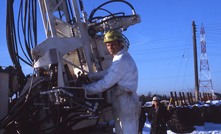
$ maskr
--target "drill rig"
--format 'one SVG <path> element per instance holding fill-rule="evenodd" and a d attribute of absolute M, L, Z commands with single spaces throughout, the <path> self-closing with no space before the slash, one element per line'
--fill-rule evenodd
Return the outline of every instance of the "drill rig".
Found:
<path fill-rule="evenodd" d="M 18 18 L 23 18 L 22 23 L 18 23 L 17 27 L 22 26 L 15 31 L 13 12 L 13 0 L 7 0 L 7 24 L 6 28 L 7 32 L 7 41 L 8 49 L 14 66 L 0 71 L 9 75 L 6 77 L 2 77 L 9 80 L 9 86 L 5 86 L 4 90 L 12 90 L 14 94 L 9 95 L 3 102 L 8 102 L 7 113 L 3 116 L 0 123 L 0 127 L 4 133 L 12 134 L 17 133 L 21 134 L 34 133 L 38 134 L 41 133 L 50 134 L 61 133 L 70 133 L 79 131 L 84 128 L 95 126 L 102 121 L 104 122 L 112 120 L 111 105 L 109 101 L 108 92 L 94 95 L 87 95 L 81 85 L 90 82 L 81 75 L 102 71 L 109 67 L 112 61 L 112 58 L 103 43 L 103 35 L 109 30 L 118 30 L 123 32 L 130 26 L 140 22 L 140 17 L 135 11 L 132 5 L 128 1 L 116 0 L 108 1 L 100 5 L 92 11 L 88 16 L 84 9 L 82 0 L 39 0 L 38 2 L 44 28 L 46 39 L 37 45 L 37 34 L 36 30 L 38 29 L 36 22 L 37 18 L 37 0 L 21 0 L 19 7 L 26 7 L 25 10 L 19 9 Z M 104 7 L 115 3 L 121 3 L 127 5 L 131 10 L 131 14 L 128 15 L 123 12 L 112 12 Z M 25 76 L 21 68 L 20 60 L 33 67 L 33 74 Z M 25 47 L 27 52 L 23 56 L 28 57 L 26 62 L 19 53 L 16 44 L 19 41 L 23 53 Z M 22 33 L 18 31 L 22 31 L 24 37 L 24 41 L 17 39 Z M 129 46 L 129 41 L 125 38 L 125 46 Z M 22 47 L 21 43 L 26 44 Z"/>

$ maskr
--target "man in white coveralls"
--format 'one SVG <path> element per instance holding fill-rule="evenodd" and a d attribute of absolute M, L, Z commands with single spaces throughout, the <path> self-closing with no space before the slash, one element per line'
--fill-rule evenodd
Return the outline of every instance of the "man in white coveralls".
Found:
<path fill-rule="evenodd" d="M 99 73 L 95 73 L 88 76 L 91 80 L 93 77 L 102 78 L 97 81 L 90 84 L 84 85 L 83 86 L 87 93 L 90 95 L 103 92 L 109 89 L 111 90 L 111 99 L 113 111 L 113 114 L 115 122 L 115 129 L 117 134 L 137 134 L 138 132 L 139 121 L 140 111 L 140 104 L 138 96 L 136 92 L 138 84 L 138 73 L 136 65 L 133 59 L 124 47 L 123 43 L 125 41 L 122 34 L 117 31 L 111 30 L 106 33 L 104 37 L 104 41 L 110 54 L 113 56 L 112 64 L 108 69 Z"/>

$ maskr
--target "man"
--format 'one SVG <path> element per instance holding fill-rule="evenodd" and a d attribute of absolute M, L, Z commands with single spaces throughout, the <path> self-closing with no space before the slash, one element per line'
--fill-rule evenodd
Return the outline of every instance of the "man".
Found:
<path fill-rule="evenodd" d="M 89 78 L 97 78 L 103 76 L 100 80 L 87 85 L 83 85 L 84 89 L 86 90 L 87 94 L 94 94 L 103 92 L 109 89 L 111 90 L 111 99 L 114 119 L 115 121 L 115 129 L 117 134 L 138 134 L 139 119 L 140 111 L 140 106 L 139 99 L 136 92 L 138 83 L 138 73 L 136 65 L 134 61 L 123 45 L 124 39 L 120 32 L 111 30 L 106 33 L 104 37 L 104 41 L 110 54 L 113 56 L 112 65 L 106 70 L 101 72 L 101 73 L 89 75 Z"/>
<path fill-rule="evenodd" d="M 158 96 L 154 96 L 152 102 L 153 104 L 149 112 L 148 113 L 148 119 L 151 123 L 151 129 L 150 134 L 167 134 L 167 129 L 166 124 L 170 117 L 169 113 L 166 108 L 166 106 L 161 103 L 160 102 L 160 98 Z"/>

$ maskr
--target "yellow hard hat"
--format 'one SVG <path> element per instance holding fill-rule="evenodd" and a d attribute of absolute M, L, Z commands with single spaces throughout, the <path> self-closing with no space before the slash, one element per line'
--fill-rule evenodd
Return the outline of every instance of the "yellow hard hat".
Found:
<path fill-rule="evenodd" d="M 115 41 L 122 41 L 123 42 L 124 41 L 123 36 L 120 32 L 113 30 L 111 30 L 107 32 L 104 37 L 104 43 Z"/>

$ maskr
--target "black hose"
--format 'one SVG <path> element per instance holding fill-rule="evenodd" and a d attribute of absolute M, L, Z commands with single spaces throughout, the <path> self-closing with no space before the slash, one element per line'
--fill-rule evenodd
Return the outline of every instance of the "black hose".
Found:
<path fill-rule="evenodd" d="M 133 15 L 137 14 L 136 13 L 134 8 L 129 2 L 120 0 L 111 0 L 113 1 L 109 1 L 102 4 L 93 10 L 92 11 L 89 16 L 89 19 L 88 19 L 90 23 L 92 19 L 93 21 L 93 17 L 97 10 L 101 9 L 101 7 L 110 3 L 117 2 L 121 2 L 127 4 L 132 10 Z"/>
<path fill-rule="evenodd" d="M 20 64 L 18 54 L 18 50 L 16 36 L 15 26 L 14 19 L 14 13 L 13 6 L 14 0 L 8 0 L 7 3 L 6 21 L 6 37 L 7 43 L 9 54 L 14 65 L 16 70 L 17 70 L 18 78 L 20 82 L 20 85 L 23 86 L 25 82 L 25 77 Z"/>
<path fill-rule="evenodd" d="M 20 3 L 19 7 L 18 12 L 17 24 L 15 26 L 15 18 L 14 13 L 16 12 L 13 8 L 14 4 L 14 0 L 9 0 L 7 1 L 6 22 L 6 36 L 8 51 L 13 64 L 14 64 L 15 68 L 17 71 L 18 78 L 20 83 L 21 87 L 24 85 L 25 81 L 25 76 L 22 69 L 20 62 L 21 61 L 26 64 L 30 66 L 32 66 L 33 62 L 33 60 L 31 56 L 31 49 L 32 49 L 37 46 L 37 10 L 36 6 L 37 4 L 36 0 L 21 0 Z"/>
<path fill-rule="evenodd" d="M 24 54 L 24 55 L 28 60 L 28 56 L 25 52 L 24 48 L 23 48 L 21 39 L 19 27 L 20 27 L 20 23 L 19 18 L 21 18 L 22 28 L 23 33 L 25 34 L 24 31 L 25 31 L 24 26 L 26 24 L 22 24 L 25 22 L 23 22 L 23 18 L 27 18 L 26 17 L 26 15 L 23 17 L 23 0 L 20 1 L 19 11 L 17 25 L 17 33 L 19 45 L 21 49 L 21 50 Z M 20 58 L 19 54 L 18 57 L 24 61 L 26 61 L 22 58 Z M 26 40 L 25 39 L 25 44 L 27 44 Z M 27 45 L 26 48 L 27 50 Z M 30 60 L 29 63 L 30 65 Z"/>

